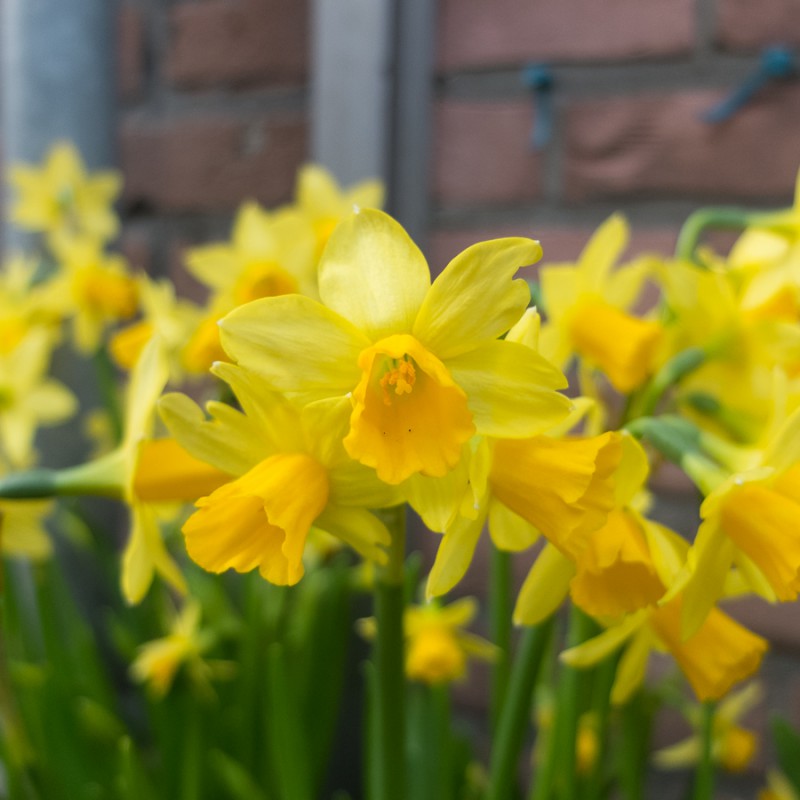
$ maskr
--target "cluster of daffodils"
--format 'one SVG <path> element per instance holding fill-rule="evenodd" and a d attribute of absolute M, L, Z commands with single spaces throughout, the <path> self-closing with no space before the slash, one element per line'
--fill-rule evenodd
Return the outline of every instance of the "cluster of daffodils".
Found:
<path fill-rule="evenodd" d="M 118 498 L 130 507 L 131 524 L 122 562 L 122 590 L 129 603 L 141 602 L 157 574 L 179 596 L 187 594 L 185 556 L 210 573 L 257 571 L 271 585 L 293 586 L 311 569 L 324 568 L 324 553 L 345 545 L 375 569 L 377 583 L 403 577 L 403 536 L 386 511 L 407 503 L 430 529 L 437 551 L 424 584 L 425 603 L 405 610 L 404 661 L 409 679 L 435 686 L 464 676 L 468 655 L 496 663 L 508 658 L 507 643 L 490 643 L 462 630 L 476 614 L 474 601 L 440 602 L 468 573 L 482 536 L 493 553 L 528 553 L 529 570 L 514 605 L 513 620 L 521 627 L 543 626 L 567 600 L 595 622 L 593 633 L 561 653 L 563 665 L 583 669 L 617 657 L 610 701 L 627 704 L 642 685 L 652 651 L 669 654 L 700 701 L 718 701 L 757 670 L 768 645 L 718 606 L 726 598 L 752 594 L 774 603 L 796 600 L 800 586 L 800 194 L 792 210 L 743 218 L 743 234 L 725 257 L 683 239 L 677 258 L 649 255 L 618 265 L 628 243 L 627 223 L 616 215 L 599 227 L 575 264 L 544 263 L 534 284 L 516 275 L 542 258 L 540 242 L 523 237 L 480 242 L 456 256 L 434 280 L 422 253 L 396 220 L 380 210 L 382 187 L 369 182 L 345 191 L 320 167 L 301 170 L 294 203 L 271 212 L 247 202 L 236 216 L 230 240 L 188 250 L 185 267 L 209 292 L 204 306 L 177 297 L 169 280 L 153 281 L 109 249 L 119 225 L 111 209 L 120 181 L 113 173 L 88 175 L 72 147 L 59 144 L 41 167 L 15 168 L 13 222 L 41 236 L 41 257 L 12 259 L 0 281 L 0 460 L 4 550 L 40 554 L 47 548 L 35 520 L 49 496 L 90 492 Z M 119 437 L 98 460 L 63 471 L 18 473 L 35 463 L 34 436 L 39 425 L 62 423 L 78 411 L 73 394 L 47 374 L 53 348 L 66 342 L 107 365 L 106 353 L 128 379 Z M 678 464 L 704 495 L 699 530 L 674 532 L 649 515 L 648 477 L 665 458 Z M 189 598 L 176 633 L 143 653 L 135 672 L 166 692 L 181 660 L 197 665 L 212 643 L 198 640 L 200 612 Z M 642 313 L 641 296 L 646 284 L 659 290 L 658 303 Z M 164 540 L 163 531 L 178 519 L 184 546 Z M 753 753 L 748 739 L 730 758 L 739 766 Z M 381 614 L 362 628 L 380 640 Z"/>

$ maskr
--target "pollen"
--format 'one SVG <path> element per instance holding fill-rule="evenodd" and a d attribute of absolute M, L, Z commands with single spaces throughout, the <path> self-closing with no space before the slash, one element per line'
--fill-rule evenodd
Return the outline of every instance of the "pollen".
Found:
<path fill-rule="evenodd" d="M 383 398 L 384 404 L 390 406 L 392 403 L 388 387 L 394 387 L 394 393 L 398 396 L 411 393 L 416 380 L 416 371 L 412 362 L 406 356 L 402 359 L 395 362 L 395 366 L 386 372 L 380 380 L 380 385 L 383 391 Z"/>

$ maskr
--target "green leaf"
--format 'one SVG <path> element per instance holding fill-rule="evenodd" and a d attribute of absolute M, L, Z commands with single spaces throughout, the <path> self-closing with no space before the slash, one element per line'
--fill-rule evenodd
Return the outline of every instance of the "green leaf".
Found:
<path fill-rule="evenodd" d="M 791 783 L 796 791 L 800 793 L 800 736 L 785 719 L 774 715 L 770 720 L 770 724 L 775 745 L 780 769 Z"/>

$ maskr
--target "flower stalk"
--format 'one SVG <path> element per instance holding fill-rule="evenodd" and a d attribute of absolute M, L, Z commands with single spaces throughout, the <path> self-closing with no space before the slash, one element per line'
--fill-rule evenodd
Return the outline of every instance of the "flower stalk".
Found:
<path fill-rule="evenodd" d="M 381 516 L 392 536 L 388 551 L 388 562 L 378 573 L 375 588 L 375 612 L 377 631 L 374 649 L 377 690 L 376 694 L 377 740 L 375 756 L 376 760 L 378 800 L 406 800 L 405 734 L 406 726 L 404 635 L 403 618 L 405 605 L 404 590 L 404 571 L 406 515 L 404 505 L 385 510 Z"/>

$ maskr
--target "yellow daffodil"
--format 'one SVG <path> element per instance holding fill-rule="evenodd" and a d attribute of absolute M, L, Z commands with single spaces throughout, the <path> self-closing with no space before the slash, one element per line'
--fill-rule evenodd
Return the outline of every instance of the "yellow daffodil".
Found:
<path fill-rule="evenodd" d="M 28 467 L 34 459 L 33 443 L 37 428 L 42 425 L 54 425 L 62 423 L 75 413 L 77 405 L 75 398 L 69 390 L 59 382 L 47 377 L 54 336 L 50 330 L 42 327 L 32 328 L 11 352 L 0 355 L 0 454 L 4 454 L 13 467 Z"/>
<path fill-rule="evenodd" d="M 34 282 L 37 265 L 34 261 L 18 255 L 9 259 L 0 271 L 0 355 L 6 355 L 15 349 L 32 327 L 39 325 L 53 329 L 60 323 L 61 313 L 57 304 L 50 302 L 46 286 L 36 286 Z"/>
<path fill-rule="evenodd" d="M 182 378 L 185 363 L 183 353 L 187 341 L 200 322 L 200 310 L 190 302 L 176 298 L 174 285 L 168 280 L 154 281 L 143 275 L 137 279 L 142 319 L 114 334 L 109 343 L 110 354 L 117 364 L 125 370 L 130 370 L 136 362 L 145 344 L 153 335 L 158 335 L 166 349 L 169 358 L 171 380 L 178 381 Z"/>
<path fill-rule="evenodd" d="M 59 275 L 48 284 L 47 291 L 55 302 L 60 302 L 64 315 L 72 317 L 73 340 L 80 352 L 87 354 L 95 352 L 99 346 L 105 329 L 111 324 L 129 319 L 136 313 L 138 306 L 138 288 L 135 280 L 129 273 L 126 261 L 119 255 L 104 253 L 98 240 L 83 237 L 71 240 L 57 249 L 61 267 Z"/>
<path fill-rule="evenodd" d="M 763 693 L 759 684 L 750 683 L 739 691 L 732 693 L 721 701 L 715 710 L 712 738 L 712 760 L 729 772 L 743 772 L 751 763 L 758 749 L 758 738 L 754 732 L 741 726 L 738 722 L 762 699 Z M 690 767 L 698 763 L 702 754 L 701 718 L 700 709 L 692 707 L 687 715 L 695 731 L 690 737 L 660 750 L 653 755 L 653 761 L 657 766 L 669 769 Z"/>
<path fill-rule="evenodd" d="M 203 668 L 202 655 L 212 642 L 210 636 L 202 632 L 199 627 L 201 612 L 200 604 L 191 599 L 187 599 L 181 611 L 173 620 L 169 634 L 163 637 L 144 644 L 140 649 L 138 656 L 131 666 L 131 674 L 135 680 L 148 684 L 155 695 L 160 698 L 167 694 L 180 667 L 185 665 L 196 670 Z"/>
<path fill-rule="evenodd" d="M 264 376 L 275 388 L 301 403 L 329 399 L 350 421 L 343 444 L 350 457 L 376 470 L 380 479 L 396 485 L 416 474 L 442 477 L 459 463 L 464 445 L 476 433 L 508 438 L 524 438 L 536 435 L 567 415 L 571 402 L 555 390 L 565 385 L 563 374 L 533 350 L 518 343 L 498 340 L 522 315 L 530 298 L 526 282 L 510 280 L 518 268 L 540 258 L 539 243 L 525 239 L 503 239 L 474 245 L 455 258 L 431 286 L 427 262 L 400 225 L 382 212 L 364 209 L 340 224 L 329 240 L 319 268 L 319 288 L 324 305 L 297 294 L 259 300 L 235 310 L 221 321 L 223 347 L 236 362 Z"/>
<path fill-rule="evenodd" d="M 213 490 L 230 478 L 228 474 L 194 458 L 173 439 L 153 437 L 156 403 L 168 379 L 169 367 L 166 353 L 158 337 L 153 337 L 145 346 L 130 376 L 126 397 L 123 441 L 114 451 L 93 462 L 58 473 L 54 477 L 56 493 L 77 493 L 106 495 L 124 500 L 131 510 L 131 531 L 123 554 L 121 584 L 124 598 L 131 604 L 141 602 L 157 573 L 179 592 L 186 592 L 185 581 L 178 566 L 169 554 L 160 532 L 159 511 L 171 511 L 175 504 L 191 502 Z"/>
<path fill-rule="evenodd" d="M 311 223 L 316 239 L 315 262 L 317 262 L 330 236 L 337 225 L 352 212 L 354 207 L 381 209 L 384 198 L 384 186 L 379 180 L 367 180 L 343 190 L 337 183 L 332 174 L 322 166 L 310 164 L 301 168 L 297 176 L 296 197 L 296 206 L 304 217 Z"/>
<path fill-rule="evenodd" d="M 452 682 L 465 677 L 469 655 L 490 662 L 496 657 L 496 647 L 480 637 L 462 630 L 473 621 L 477 613 L 477 602 L 472 598 L 463 598 L 444 607 L 433 604 L 408 607 L 404 617 L 404 627 L 407 643 L 405 668 L 408 679 L 432 685 Z"/>
<path fill-rule="evenodd" d="M 229 481 L 196 502 L 197 510 L 182 527 L 189 556 L 206 570 L 219 573 L 231 568 L 243 573 L 258 568 L 264 579 L 279 585 L 296 584 L 304 574 L 303 555 L 307 536 L 313 526 L 347 543 L 366 558 L 383 563 L 386 557 L 383 547 L 391 540 L 383 523 L 366 509 L 396 505 L 402 500 L 397 490 L 378 481 L 373 473 L 348 458 L 341 445 L 342 419 L 328 403 L 301 412 L 274 392 L 261 378 L 233 365 L 220 362 L 213 368 L 216 375 L 229 383 L 246 413 L 219 403 L 208 403 L 209 421 L 189 398 L 177 394 L 167 395 L 160 403 L 161 415 L 173 435 L 188 452 L 233 477 Z"/>
<path fill-rule="evenodd" d="M 717 700 L 725 696 L 734 685 L 752 676 L 757 670 L 767 647 L 767 641 L 748 630 L 717 608 L 712 609 L 697 632 L 686 640 L 681 633 L 681 613 L 682 597 L 678 596 L 662 606 L 640 610 L 596 637 L 561 654 L 561 659 L 571 666 L 586 667 L 601 661 L 626 644 L 625 650 L 618 667 L 611 698 L 616 705 L 626 702 L 643 681 L 649 653 L 654 650 L 670 652 L 700 701 Z"/>
<path fill-rule="evenodd" d="M 478 608 L 475 598 L 462 598 L 446 606 L 435 603 L 407 607 L 404 616 L 404 631 L 406 642 L 406 655 L 405 668 L 407 679 L 429 685 L 442 685 L 463 679 L 466 674 L 469 656 L 492 662 L 497 656 L 497 648 L 487 640 L 463 630 L 474 621 Z M 376 630 L 375 619 L 360 620 L 360 632 L 367 638 L 374 638 Z"/>
<path fill-rule="evenodd" d="M 189 250 L 186 257 L 187 267 L 194 276 L 214 292 L 215 304 L 225 311 L 256 299 L 297 292 L 316 296 L 316 280 L 313 236 L 307 223 L 296 213 L 289 209 L 272 213 L 266 211 L 254 202 L 248 202 L 239 209 L 235 220 L 230 242 L 202 246 Z"/>
<path fill-rule="evenodd" d="M 87 234 L 106 242 L 115 236 L 120 226 L 112 205 L 121 188 L 121 177 L 116 171 L 99 171 L 88 175 L 78 151 L 70 143 L 58 142 L 50 150 L 41 167 L 20 164 L 12 166 L 9 172 L 9 181 L 17 193 L 9 214 L 14 223 L 28 230 L 46 233 L 53 239 L 63 241 L 64 237 Z"/>
<path fill-rule="evenodd" d="M 632 437 L 622 436 L 619 441 L 622 451 L 613 478 L 613 507 L 608 510 L 603 521 L 572 542 L 569 548 L 561 547 L 557 538 L 552 538 L 539 555 L 521 588 L 513 617 L 517 624 L 534 625 L 547 618 L 561 603 L 569 592 L 575 603 L 587 613 L 600 618 L 619 618 L 624 614 L 656 603 L 665 593 L 670 581 L 684 563 L 686 546 L 676 534 L 646 518 L 639 508 L 643 488 L 649 472 L 647 457 L 641 447 Z"/>
<path fill-rule="evenodd" d="M 796 599 L 800 590 L 800 445 L 800 408 L 779 427 L 764 450 L 749 452 L 749 462 L 710 492 L 701 506 L 702 523 L 690 552 L 686 570 L 679 587 L 685 594 L 684 625 L 686 634 L 697 630 L 705 615 L 721 595 L 731 566 L 735 566 L 749 589 L 768 600 L 785 602 Z"/>
<path fill-rule="evenodd" d="M 627 225 L 622 217 L 615 215 L 605 222 L 593 235 L 576 264 L 549 265 L 541 269 L 541 285 L 548 321 L 542 332 L 542 353 L 560 366 L 564 366 L 573 354 L 590 366 L 600 369 L 619 392 L 628 393 L 639 387 L 652 371 L 662 335 L 661 326 L 655 322 L 633 316 L 629 310 L 636 300 L 647 272 L 648 260 L 641 259 L 612 272 L 613 266 L 626 247 L 629 235 Z"/>
<path fill-rule="evenodd" d="M 770 304 L 750 305 L 745 287 L 735 274 L 718 264 L 711 269 L 702 269 L 690 264 L 676 262 L 665 265 L 661 281 L 673 321 L 666 328 L 665 358 L 692 347 L 701 347 L 708 353 L 708 359 L 681 382 L 682 408 L 701 424 L 741 441 L 752 441 L 760 435 L 766 420 L 772 382 L 770 376 L 775 365 L 792 368 L 800 364 L 800 332 L 797 315 L 786 318 L 778 307 Z M 692 401 L 696 396 L 713 398 L 710 406 L 715 413 L 710 414 L 704 404 Z"/>

